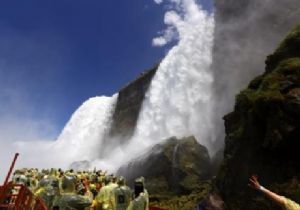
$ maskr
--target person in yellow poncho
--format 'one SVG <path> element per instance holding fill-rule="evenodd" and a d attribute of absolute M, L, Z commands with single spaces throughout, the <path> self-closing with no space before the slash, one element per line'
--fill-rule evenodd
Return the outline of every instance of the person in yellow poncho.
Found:
<path fill-rule="evenodd" d="M 88 210 L 92 204 L 93 198 L 92 194 L 87 187 L 85 195 L 80 195 L 76 194 L 76 190 L 75 188 L 76 182 L 76 178 L 73 176 L 64 176 L 62 180 L 62 189 L 63 191 L 60 196 L 57 197 L 54 201 L 53 206 L 53 210 L 82 210 Z"/>
<path fill-rule="evenodd" d="M 117 184 L 119 185 L 112 191 L 111 196 L 112 209 L 115 210 L 126 210 L 132 198 L 132 193 L 131 189 L 127 186 L 126 186 L 124 177 L 121 176 L 118 180 Z"/>
<path fill-rule="evenodd" d="M 255 189 L 260 191 L 264 194 L 269 198 L 280 206 L 282 206 L 284 210 L 300 210 L 300 205 L 293 201 L 283 196 L 277 194 L 271 191 L 260 185 L 259 181 L 258 183 L 258 179 L 257 175 L 252 175 L 249 180 L 249 186 Z"/>
<path fill-rule="evenodd" d="M 127 209 L 128 210 L 149 210 L 149 195 L 146 189 L 145 188 L 145 181 L 144 177 L 140 177 L 135 180 L 134 187 L 134 197 L 135 197 L 130 203 Z"/>
<path fill-rule="evenodd" d="M 117 186 L 116 184 L 112 182 L 112 178 L 110 176 L 106 176 L 104 182 L 105 182 L 105 186 L 101 188 L 98 194 L 95 199 L 96 201 L 96 206 L 95 204 L 96 210 L 112 210 L 111 195 L 112 192 L 114 188 L 118 187 Z"/>

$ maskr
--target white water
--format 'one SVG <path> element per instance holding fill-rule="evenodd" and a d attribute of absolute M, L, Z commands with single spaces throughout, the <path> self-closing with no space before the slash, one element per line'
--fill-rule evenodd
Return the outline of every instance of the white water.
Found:
<path fill-rule="evenodd" d="M 213 79 L 211 70 L 213 37 L 214 21 L 213 17 L 206 12 L 193 0 L 181 0 L 176 2 L 176 6 L 180 9 L 179 12 L 174 11 L 170 11 L 166 14 L 165 21 L 171 28 L 176 28 L 179 36 L 179 41 L 177 45 L 171 49 L 160 65 L 158 71 L 153 79 L 149 90 L 144 101 L 133 140 L 146 147 L 150 146 L 166 138 L 173 136 L 182 137 L 184 136 L 195 135 L 199 142 L 208 147 L 211 152 L 211 143 L 214 139 L 212 135 L 213 129 L 211 113 L 212 101 L 212 86 Z"/>
<path fill-rule="evenodd" d="M 83 103 L 74 113 L 69 121 L 56 141 L 52 142 L 20 142 L 16 144 L 20 152 L 25 159 L 20 158 L 20 165 L 28 167 L 59 167 L 68 168 L 72 162 L 86 160 L 93 162 L 97 158 L 101 146 L 108 131 L 111 124 L 111 118 L 117 98 L 117 94 L 109 98 L 104 96 L 91 98 Z M 24 163 L 21 163 L 23 159 Z"/>
<path fill-rule="evenodd" d="M 65 127 L 59 137 L 55 145 L 56 148 L 68 148 L 69 155 L 77 158 L 79 157 L 83 160 L 88 160 L 90 161 L 96 159 L 99 155 L 100 146 L 101 147 L 106 145 L 102 145 L 102 144 L 106 135 L 110 128 L 112 116 L 117 98 L 117 94 L 111 97 L 97 97 L 91 98 L 82 104 L 76 111 L 72 116 L 70 120 Z"/>
<path fill-rule="evenodd" d="M 133 137 L 126 146 L 122 145 L 103 145 L 98 139 L 103 139 L 104 134 L 100 132 L 98 136 L 89 135 L 89 130 L 95 130 L 102 126 L 104 122 L 110 122 L 103 119 L 99 122 L 92 120 L 93 114 L 81 115 L 80 109 L 74 115 L 59 138 L 59 146 L 64 149 L 71 141 L 74 149 L 71 149 L 73 157 L 84 159 L 92 160 L 92 167 L 96 167 L 107 170 L 114 171 L 131 159 L 143 154 L 148 148 L 168 137 L 173 136 L 181 137 L 191 135 L 195 135 L 200 142 L 209 148 L 212 138 L 211 134 L 213 129 L 212 124 L 211 110 L 212 104 L 212 86 L 213 79 L 210 67 L 212 60 L 212 50 L 214 21 L 212 16 L 211 16 L 192 0 L 181 0 L 176 3 L 177 10 L 168 11 L 165 18 L 165 22 L 178 33 L 178 44 L 171 49 L 160 65 L 157 72 L 152 81 L 149 89 L 146 95 L 138 121 L 136 131 Z M 92 155 L 94 148 L 99 148 L 107 154 L 104 158 L 98 158 Z M 81 122 L 79 128 L 71 123 L 83 120 L 90 123 Z M 87 146 L 85 140 L 86 138 L 95 140 L 90 141 Z M 90 112 L 86 108 L 83 113 Z M 106 115 L 110 120 L 111 115 Z M 105 108 L 111 109 L 111 105 Z M 95 109 L 92 106 L 87 108 Z"/>
<path fill-rule="evenodd" d="M 165 23 L 169 26 L 165 31 L 166 35 L 155 39 L 157 43 L 166 43 L 172 39 L 172 35 L 178 35 L 178 44 L 171 49 L 160 65 L 147 93 L 142 108 L 134 136 L 126 146 L 102 144 L 111 123 L 111 118 L 117 96 L 109 97 L 97 97 L 89 99 L 75 112 L 55 142 L 18 142 L 17 146 L 24 159 L 20 158 L 19 165 L 29 167 L 61 167 L 66 168 L 74 161 L 89 160 L 92 166 L 113 171 L 123 164 L 143 153 L 149 147 L 171 136 L 181 137 L 191 135 L 195 135 L 199 142 L 205 145 L 211 150 L 210 143 L 213 139 L 211 110 L 212 104 L 212 86 L 213 79 L 210 69 L 212 58 L 212 51 L 214 22 L 213 17 L 205 11 L 193 0 L 169 0 L 175 6 L 165 14 Z M 105 158 L 98 159 L 100 150 L 109 152 Z"/>

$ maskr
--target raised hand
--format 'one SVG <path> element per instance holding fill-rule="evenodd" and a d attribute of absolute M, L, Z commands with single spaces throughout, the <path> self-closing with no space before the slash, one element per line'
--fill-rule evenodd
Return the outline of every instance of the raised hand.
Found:
<path fill-rule="evenodd" d="M 252 175 L 249 179 L 249 181 L 248 186 L 252 187 L 254 189 L 259 190 L 260 188 L 261 187 L 259 182 L 258 181 L 258 176 L 256 175 Z"/>

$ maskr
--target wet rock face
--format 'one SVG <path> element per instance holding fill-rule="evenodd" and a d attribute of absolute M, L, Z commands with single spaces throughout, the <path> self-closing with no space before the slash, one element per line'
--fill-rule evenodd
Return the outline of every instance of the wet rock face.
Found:
<path fill-rule="evenodd" d="M 266 72 L 262 75 L 257 77 L 251 81 L 247 89 L 243 90 L 236 98 L 236 103 L 234 111 L 224 117 L 225 121 L 225 129 L 226 133 L 224 159 L 221 169 L 218 174 L 216 182 L 217 189 L 219 190 L 229 209 L 234 210 L 242 209 L 247 210 L 259 209 L 262 210 L 280 209 L 260 194 L 247 187 L 248 178 L 253 174 L 258 174 L 262 185 L 280 194 L 289 197 L 300 203 L 300 163 L 299 159 L 300 137 L 300 56 L 300 46 L 298 43 L 300 39 L 300 25 L 291 32 L 272 55 L 268 56 L 266 63 Z"/>
<path fill-rule="evenodd" d="M 200 182 L 208 179 L 211 177 L 210 170 L 210 159 L 206 148 L 198 143 L 194 137 L 189 137 L 181 139 L 171 138 L 163 143 L 156 145 L 146 154 L 141 157 L 134 160 L 127 166 L 125 166 L 119 169 L 118 174 L 125 176 L 128 180 L 129 184 L 132 184 L 135 178 L 140 176 L 144 176 L 146 180 L 146 189 L 152 194 L 167 194 L 174 193 L 178 195 L 189 193 L 199 186 Z"/>
<path fill-rule="evenodd" d="M 111 128 L 109 135 L 112 139 L 116 138 L 117 140 L 121 139 L 120 143 L 126 143 L 126 139 L 129 139 L 132 135 L 134 131 L 139 114 L 145 95 L 148 89 L 152 79 L 156 72 L 158 65 L 142 74 L 135 80 L 122 89 L 120 90 L 115 110 L 113 116 L 113 120 Z"/>
<path fill-rule="evenodd" d="M 213 71 L 215 75 L 215 82 L 214 86 L 216 97 L 218 102 L 215 109 L 216 114 L 215 119 L 216 123 L 220 129 L 219 138 L 222 142 L 224 138 L 223 122 L 222 118 L 226 113 L 231 112 L 234 105 L 234 96 L 247 85 L 255 76 L 264 73 L 264 64 L 266 56 L 272 53 L 282 39 L 296 24 L 300 22 L 300 0 L 215 0 L 215 28 L 213 58 Z"/>

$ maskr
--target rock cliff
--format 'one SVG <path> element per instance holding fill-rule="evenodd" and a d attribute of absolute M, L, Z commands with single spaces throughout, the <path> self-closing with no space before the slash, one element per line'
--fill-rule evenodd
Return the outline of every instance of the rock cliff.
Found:
<path fill-rule="evenodd" d="M 118 99 L 115 110 L 113 116 L 113 120 L 110 132 L 109 134 L 111 138 L 109 139 L 123 139 L 118 143 L 125 143 L 127 139 L 131 137 L 134 131 L 139 114 L 142 104 L 144 98 L 152 79 L 156 72 L 158 65 L 156 66 L 140 75 L 137 79 L 130 83 L 119 91 Z"/>
<path fill-rule="evenodd" d="M 180 139 L 173 137 L 156 145 L 147 152 L 149 153 L 137 158 L 128 164 L 119 169 L 118 174 L 126 177 L 131 186 L 136 177 L 144 176 L 146 181 L 146 187 L 151 196 L 150 198 L 153 205 L 157 205 L 168 209 L 179 210 L 186 210 L 195 208 L 196 204 L 204 197 L 210 188 L 211 168 L 211 163 L 208 151 L 205 147 L 199 144 L 193 136 Z"/>
<path fill-rule="evenodd" d="M 127 165 L 119 169 L 118 174 L 125 176 L 131 184 L 136 177 L 143 176 L 146 178 L 147 188 L 150 193 L 168 193 L 172 192 L 176 194 L 183 194 L 191 192 L 197 186 L 197 182 L 211 178 L 210 167 L 210 160 L 208 150 L 203 146 L 198 143 L 194 137 L 188 137 L 180 139 L 173 137 L 159 144 L 158 144 L 153 147 L 144 155 L 135 159 Z"/>
<path fill-rule="evenodd" d="M 265 73 L 257 77 L 251 81 L 247 88 L 237 95 L 234 111 L 225 116 L 225 128 L 226 134 L 225 143 L 224 160 L 216 180 L 216 187 L 230 210 L 263 210 L 280 209 L 273 204 L 257 192 L 247 187 L 248 178 L 252 174 L 258 174 L 262 185 L 280 194 L 289 197 L 300 203 L 300 161 L 299 163 L 300 134 L 300 25 L 292 31 L 280 45 L 274 53 L 267 57 L 266 64 Z"/>
<path fill-rule="evenodd" d="M 296 24 L 300 22 L 300 0 L 215 0 L 215 28 L 213 58 L 213 71 L 215 75 L 215 83 L 214 85 L 217 104 L 215 108 L 215 122 L 219 128 L 218 139 L 218 143 L 223 142 L 224 134 L 222 117 L 227 113 L 231 111 L 234 105 L 234 96 L 247 85 L 255 76 L 263 73 L 265 57 L 273 52 L 277 46 L 279 42 Z"/>

